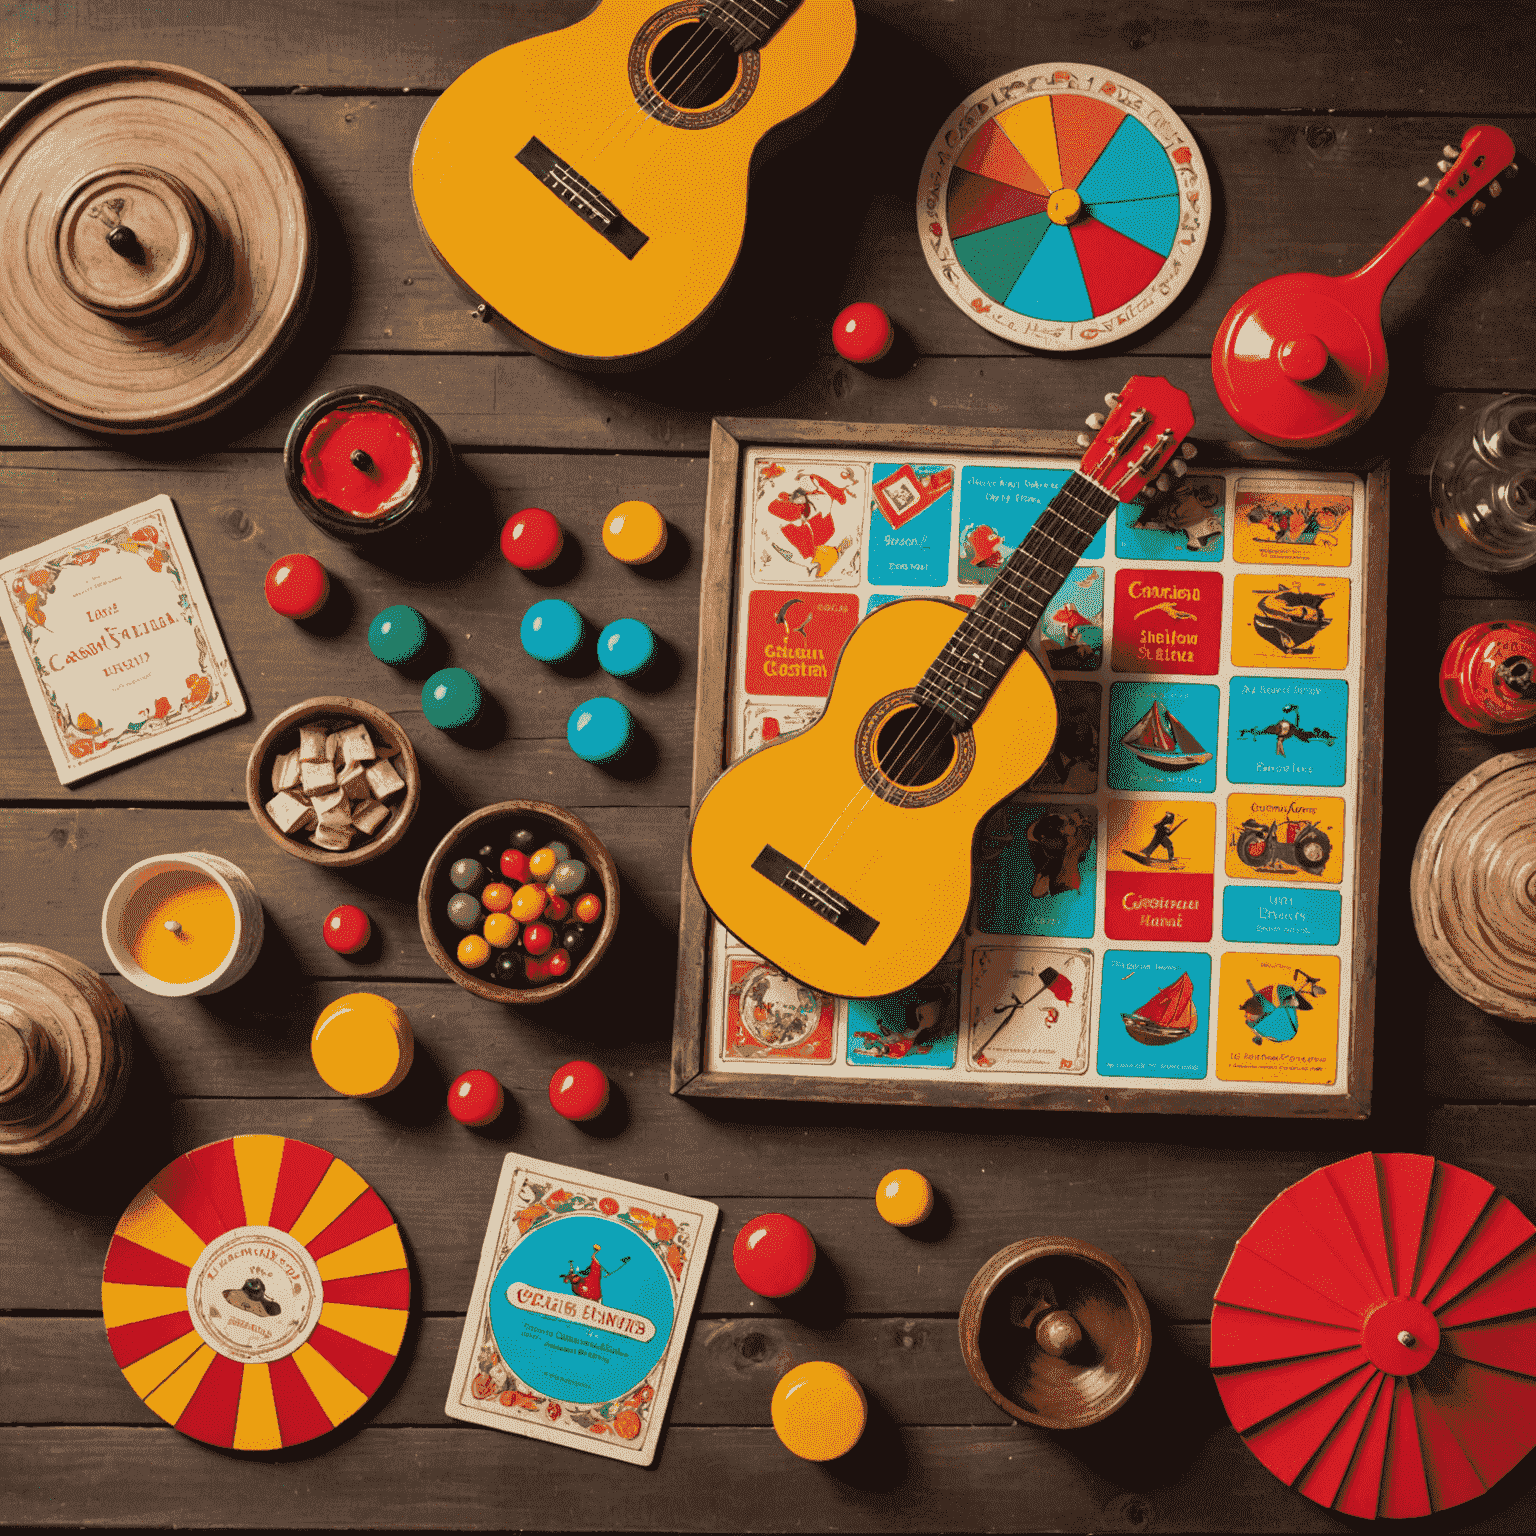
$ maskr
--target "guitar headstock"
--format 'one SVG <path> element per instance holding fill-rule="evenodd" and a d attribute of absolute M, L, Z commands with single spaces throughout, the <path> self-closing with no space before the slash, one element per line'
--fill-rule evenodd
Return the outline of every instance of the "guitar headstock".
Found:
<path fill-rule="evenodd" d="M 1195 423 L 1188 395 L 1161 377 L 1133 376 L 1119 392 L 1105 396 L 1109 414 L 1095 413 L 1086 420 L 1097 436 L 1079 435 L 1078 444 L 1086 448 L 1079 471 L 1121 502 L 1130 502 L 1150 484 L 1164 491 L 1173 483 L 1162 472 L 1166 466 L 1174 477 L 1184 474 L 1188 459 L 1194 458 L 1194 447 L 1183 440 Z"/>
<path fill-rule="evenodd" d="M 1470 226 L 1472 218 L 1484 211 L 1487 205 L 1477 196 L 1485 190 L 1492 199 L 1503 193 L 1498 177 L 1513 178 L 1519 173 L 1514 161 L 1516 147 L 1507 133 L 1492 125 L 1476 125 L 1467 131 L 1459 147 L 1447 144 L 1435 168 L 1442 173 L 1440 180 L 1433 183 L 1427 175 L 1418 184 L 1421 189 L 1430 190 L 1434 199 L 1452 204 L 1451 214 L 1460 216 L 1462 224 Z"/>

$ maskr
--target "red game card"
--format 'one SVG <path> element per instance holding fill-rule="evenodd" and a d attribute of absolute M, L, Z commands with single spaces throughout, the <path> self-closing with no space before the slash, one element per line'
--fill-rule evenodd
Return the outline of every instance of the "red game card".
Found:
<path fill-rule="evenodd" d="M 827 697 L 840 649 L 858 622 L 859 597 L 852 593 L 811 593 L 758 589 L 749 594 L 745 686 L 747 693 L 770 696 Z"/>
<path fill-rule="evenodd" d="M 1220 572 L 1180 570 L 1122 569 L 1116 573 L 1113 627 L 1112 668 L 1117 671 L 1161 674 L 1216 674 L 1220 664 L 1223 580 Z"/>

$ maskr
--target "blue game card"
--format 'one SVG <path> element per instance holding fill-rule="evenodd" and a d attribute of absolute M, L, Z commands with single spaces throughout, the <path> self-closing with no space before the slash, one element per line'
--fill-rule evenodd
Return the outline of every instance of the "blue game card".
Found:
<path fill-rule="evenodd" d="M 896 993 L 871 999 L 849 999 L 847 1005 L 847 1062 L 853 1066 L 952 1069 L 956 1060 L 959 1022 L 958 975 L 946 979 L 934 975 Z"/>
<path fill-rule="evenodd" d="M 948 581 L 950 532 L 953 509 L 953 467 L 942 465 L 909 463 L 874 463 L 872 471 L 868 574 L 871 583 L 904 586 L 943 586 Z"/>
<path fill-rule="evenodd" d="M 1214 793 L 1216 786 L 1216 752 L 1220 690 L 1216 685 L 1161 682 L 1115 682 L 1111 688 L 1107 768 L 1108 785 L 1113 789 L 1187 793 Z"/>
<path fill-rule="evenodd" d="M 1211 960 L 1204 952 L 1143 952 L 1110 950 L 1104 954 L 1099 1020 L 1097 1069 L 1101 1075 L 1167 1078 L 1202 1078 L 1206 1076 L 1209 1032 Z"/>
<path fill-rule="evenodd" d="M 1099 670 L 1103 662 L 1104 568 L 1098 566 L 1078 565 L 1046 606 L 1039 624 L 1040 650 L 1049 668 L 1055 673 Z"/>
<path fill-rule="evenodd" d="M 1095 807 L 1065 804 L 1045 805 L 1009 801 L 992 812 L 983 825 L 976 858 L 976 925 L 981 932 L 998 935 L 1089 938 L 1094 935 L 1097 864 L 1097 824 Z"/>
<path fill-rule="evenodd" d="M 1278 888 L 1233 885 L 1225 887 L 1223 894 L 1222 937 L 1228 941 L 1262 943 L 1336 945 L 1340 942 L 1342 898 L 1341 891 L 1315 888 Z"/>
<path fill-rule="evenodd" d="M 1222 476 L 1188 475 L 1168 494 L 1154 500 L 1151 506 L 1121 505 L 1115 513 L 1115 550 L 1118 558 L 1138 561 L 1217 562 L 1223 557 L 1227 516 L 1225 480 Z"/>
<path fill-rule="evenodd" d="M 1066 481 L 1071 471 L 1007 466 L 972 466 L 961 470 L 959 515 L 957 528 L 959 580 L 964 583 L 987 585 L 1030 531 L 1042 513 Z M 1084 558 L 1101 558 L 1105 552 L 1105 533 L 1102 526 L 1084 552 Z"/>
<path fill-rule="evenodd" d="M 1227 776 L 1233 784 L 1304 783 L 1322 786 L 1343 786 L 1346 778 L 1347 752 L 1348 684 L 1345 680 L 1238 677 L 1231 679 L 1227 734 Z"/>

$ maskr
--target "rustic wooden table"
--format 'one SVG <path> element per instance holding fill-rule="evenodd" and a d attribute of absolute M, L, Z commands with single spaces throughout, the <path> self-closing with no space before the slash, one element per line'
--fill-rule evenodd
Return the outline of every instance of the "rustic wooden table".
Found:
<path fill-rule="evenodd" d="M 756 186 L 744 264 L 718 323 L 679 361 L 643 376 L 591 379 L 550 367 L 475 320 L 418 235 L 407 188 L 406 157 L 433 95 L 494 47 L 575 20 L 585 1 L 260 0 L 237 9 L 205 0 L 99 6 L 75 0 L 6 4 L 0 112 L 58 73 L 110 57 L 182 62 L 244 90 L 282 136 L 308 181 L 320 246 L 319 288 L 305 332 L 253 401 L 189 439 L 115 448 L 0 392 L 0 547 L 15 549 L 161 491 L 176 499 L 252 709 L 247 722 L 63 791 L 52 774 L 13 667 L 0 664 L 0 936 L 58 947 L 105 971 L 98 911 L 115 874 L 149 851 L 216 849 L 252 874 L 268 907 L 268 948 L 248 982 L 205 1003 L 160 1001 L 121 984 L 140 1043 L 130 1100 L 102 1142 L 65 1164 L 0 1179 L 0 1518 L 17 1524 L 382 1525 L 676 1529 L 1343 1529 L 1264 1471 L 1227 1424 L 1205 1364 L 1211 1294 L 1236 1238 L 1271 1197 L 1314 1167 L 1365 1148 L 1426 1150 L 1482 1173 L 1536 1215 L 1536 1063 L 1529 1038 L 1459 1002 L 1421 960 L 1405 883 L 1415 836 L 1441 789 L 1497 749 L 1448 721 L 1435 693 L 1439 649 L 1474 619 L 1536 615 L 1529 580 L 1491 581 L 1445 559 L 1429 521 L 1423 472 L 1441 431 L 1491 391 L 1536 388 L 1535 220 L 1525 179 L 1499 219 L 1438 235 L 1388 296 L 1392 391 L 1351 456 L 1392 456 L 1391 632 L 1374 1117 L 1364 1125 L 689 1103 L 668 1096 L 667 1066 L 690 749 L 705 457 L 712 414 L 1067 427 L 1129 371 L 1164 372 L 1191 394 L 1204 436 L 1237 436 L 1214 398 L 1207 353 L 1220 316 L 1251 284 L 1276 271 L 1353 269 L 1404 220 L 1443 141 L 1484 119 L 1536 144 L 1529 21 L 1420 0 L 1202 7 L 1154 0 L 1111 11 L 982 0 L 860 0 L 862 36 L 838 109 L 815 137 L 769 165 Z M 328 1146 L 372 1180 L 403 1226 L 418 1281 L 402 1363 L 369 1409 L 319 1452 L 255 1459 L 213 1452 L 160 1424 L 126 1387 L 103 1340 L 99 1282 L 109 1232 L 131 1193 L 180 1150 L 254 1130 L 299 1136 Z M 1125 70 L 1173 102 L 1202 142 L 1218 196 L 1208 261 L 1177 310 L 1119 356 L 1021 353 L 968 322 L 930 279 L 913 233 L 913 180 L 929 137 L 963 92 L 1027 60 L 1087 60 Z M 511 1148 L 717 1200 L 724 1220 L 656 1466 L 644 1472 L 447 1421 L 441 1406 L 499 1164 Z M 556 799 L 588 818 L 616 855 L 626 880 L 624 933 L 604 972 L 562 1004 L 515 1014 L 475 999 L 434 971 L 415 929 L 415 881 L 430 846 L 464 810 L 514 794 Z M 1062 1436 L 1010 1424 L 969 1381 L 956 1343 L 955 1312 L 972 1273 L 1006 1242 L 1040 1232 L 1078 1235 L 1114 1253 L 1140 1280 L 1155 1318 L 1153 1366 L 1133 1404 L 1097 1429 Z M 383 569 L 319 539 L 288 499 L 278 455 L 288 421 L 322 388 L 379 383 L 420 402 L 456 442 L 471 484 L 431 569 Z M 346 876 L 283 857 L 244 808 L 242 765 L 264 721 L 312 693 L 359 694 L 395 714 L 418 745 L 428 789 L 405 847 Z M 562 739 L 566 712 L 591 687 L 528 663 L 515 637 L 528 589 L 488 541 L 497 519 L 530 502 L 558 510 L 585 556 L 569 594 L 589 615 L 640 615 L 678 650 L 682 675 L 637 710 L 659 750 L 649 777 L 618 780 L 574 761 Z M 379 605 L 416 602 L 494 693 L 502 723 L 495 745 L 461 746 L 424 724 L 415 687 L 368 657 L 362 632 Z M 362 984 L 398 998 L 416 1023 L 419 1060 L 405 1088 L 380 1105 L 321 1093 L 304 1044 L 321 1003 Z M 793 1462 L 768 1427 L 770 1390 L 789 1362 L 844 1361 L 868 1387 L 874 1415 L 862 1450 L 832 1468 Z M 723 1249 L 748 1216 L 774 1206 L 803 1216 L 823 1246 L 825 1279 L 804 1306 L 752 1302 Z M 871 378 L 830 353 L 826 322 L 845 301 L 883 302 L 916 342 L 917 364 L 897 380 Z M 679 574 L 650 581 L 601 553 L 599 518 L 626 496 L 659 504 L 688 549 Z M 266 564 L 294 547 L 323 555 L 341 592 L 324 634 L 273 618 L 259 596 Z M 578 1053 L 606 1063 L 623 1099 L 622 1127 L 600 1139 L 554 1118 L 543 1096 L 553 1066 Z M 948 1204 L 948 1231 L 920 1247 L 874 1217 L 874 1181 L 898 1163 L 928 1170 Z M 469 1065 L 495 1069 L 517 1105 L 502 1142 L 468 1135 L 443 1113 L 444 1084 Z M 1529 1465 L 1445 1525 L 1528 1531 L 1536 1518 Z M 360 967 L 321 946 L 320 915 L 353 898 L 373 913 L 383 946 Z"/>

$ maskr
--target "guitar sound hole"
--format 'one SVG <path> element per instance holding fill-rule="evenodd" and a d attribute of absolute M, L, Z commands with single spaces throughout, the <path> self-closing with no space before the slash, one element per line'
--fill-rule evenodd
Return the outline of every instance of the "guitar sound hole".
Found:
<path fill-rule="evenodd" d="M 880 725 L 875 742 L 875 757 L 879 770 L 886 779 L 903 788 L 917 788 L 934 783 L 948 773 L 957 753 L 953 720 L 942 712 L 922 704 L 910 704 L 893 711 Z"/>
<path fill-rule="evenodd" d="M 740 70 L 740 59 L 727 38 L 707 22 L 690 19 L 667 31 L 656 42 L 648 63 L 649 82 L 659 97 L 675 108 L 690 111 L 704 110 L 727 96 L 735 86 Z"/>

